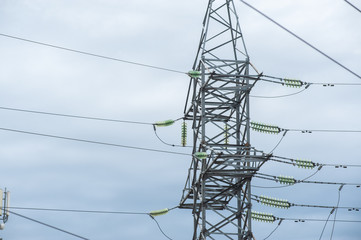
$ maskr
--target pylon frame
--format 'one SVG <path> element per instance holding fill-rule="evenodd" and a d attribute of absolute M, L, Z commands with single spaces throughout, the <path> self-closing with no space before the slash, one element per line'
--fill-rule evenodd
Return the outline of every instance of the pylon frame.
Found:
<path fill-rule="evenodd" d="M 191 79 L 183 119 L 192 121 L 193 139 L 193 155 L 191 164 L 179 208 L 192 209 L 194 221 L 194 229 L 193 240 L 216 239 L 229 239 L 248 240 L 253 238 L 251 219 L 251 180 L 253 176 L 267 159 L 268 155 L 252 147 L 250 143 L 250 118 L 249 93 L 261 75 L 250 75 L 250 63 L 233 0 L 209 0 L 199 46 L 193 67 L 193 71 L 200 72 L 198 76 L 191 75 Z M 207 152 L 207 158 L 196 158 L 197 152 Z"/>

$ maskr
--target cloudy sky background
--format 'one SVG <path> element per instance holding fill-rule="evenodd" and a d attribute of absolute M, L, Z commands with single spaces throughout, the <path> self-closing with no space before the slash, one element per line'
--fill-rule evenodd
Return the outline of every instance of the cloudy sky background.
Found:
<path fill-rule="evenodd" d="M 11 206 L 26 207 L 144 212 L 178 206 L 191 158 L 185 156 L 143 151 L 35 136 L 1 130 L 0 159 L 1 164 L 0 187 L 11 191 Z M 186 75 L 136 66 L 55 49 L 7 38 L 0 36 L 0 106 L 48 112 L 144 122 L 153 122 L 182 117 L 183 109 L 189 80 Z M 56 0 L 0 0 L 0 33 L 6 34 L 98 54 L 187 72 L 192 66 L 197 48 L 207 1 L 194 0 L 174 1 Z M 280 0 L 276 1 L 254 0 L 253 5 L 357 73 L 361 75 L 361 14 L 342 0 Z M 295 78 L 308 82 L 347 83 L 361 83 L 361 80 L 322 56 L 241 3 L 235 0 L 248 51 L 254 66 L 266 75 Z M 256 121 L 279 125 L 284 128 L 311 129 L 340 129 L 361 130 L 361 86 L 338 86 L 331 88 L 313 85 L 305 92 L 291 97 L 270 99 L 251 98 L 251 118 Z M 96 141 L 188 153 L 190 149 L 176 149 L 164 145 L 154 136 L 152 126 L 69 118 L 0 110 L 1 121 L 0 128 L 6 128 Z M 150 239 L 166 239 L 147 215 L 85 214 L 14 210 L 19 213 L 90 239 Z M 310 160 L 321 163 L 360 164 L 361 133 L 318 133 L 306 134 L 289 132 L 275 152 L 275 155 Z M 286 199 L 294 203 L 336 206 L 339 186 L 300 184 L 292 187 L 276 189 L 254 188 L 253 193 Z M 0 235 L 4 239 L 77 239 L 71 236 L 12 215 Z M 192 213 L 187 210 L 176 210 L 157 218 L 164 231 L 174 240 L 190 239 L 193 231 Z M 324 222 L 297 223 L 285 220 L 269 239 L 319 239 Z M 294 208 L 283 210 L 268 208 L 254 202 L 254 210 L 272 213 L 278 217 L 327 219 L 330 209 Z M 312 180 L 346 183 L 361 183 L 360 168 L 337 169 L 330 167 L 321 170 Z M 304 170 L 275 163 L 267 163 L 260 172 L 278 176 L 282 174 L 301 179 L 311 175 L 315 170 Z M 342 223 L 336 222 L 333 239 L 359 239 L 361 233 L 360 223 Z M 298 90 L 261 82 L 255 87 L 252 96 L 275 96 L 293 93 Z M 361 189 L 346 185 L 341 192 L 340 206 L 361 207 Z M 276 145 L 281 136 L 252 133 L 252 145 L 268 153 Z M 166 142 L 180 144 L 180 122 L 171 127 L 159 129 L 158 133 Z M 263 239 L 278 225 L 253 222 L 255 239 Z M 337 219 L 361 221 L 361 213 L 339 209 Z M 253 184 L 260 186 L 280 186 L 273 182 L 255 179 Z M 325 229 L 324 238 L 330 238 L 332 222 Z M 361 9 L 361 4 L 352 2 Z"/>

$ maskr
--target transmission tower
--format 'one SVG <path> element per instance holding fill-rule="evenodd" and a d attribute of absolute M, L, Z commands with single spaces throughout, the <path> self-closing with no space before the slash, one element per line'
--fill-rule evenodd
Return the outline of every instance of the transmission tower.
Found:
<path fill-rule="evenodd" d="M 191 78 L 185 109 L 185 120 L 192 120 L 193 142 L 193 155 L 191 164 L 179 208 L 192 209 L 194 220 L 194 229 L 193 240 L 214 239 L 231 239 L 246 240 L 253 239 L 251 219 L 251 187 L 250 183 L 253 176 L 267 159 L 268 155 L 252 147 L 250 143 L 250 120 L 249 93 L 261 75 L 250 75 L 250 63 L 233 0 L 209 0 L 203 24 L 203 28 L 199 45 L 192 71 L 188 72 Z"/>

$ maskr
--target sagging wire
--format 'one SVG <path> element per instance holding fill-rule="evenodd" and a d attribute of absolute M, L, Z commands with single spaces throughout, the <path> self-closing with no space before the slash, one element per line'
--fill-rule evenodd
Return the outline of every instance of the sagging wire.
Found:
<path fill-rule="evenodd" d="M 264 96 L 250 95 L 248 96 L 255 98 L 279 98 L 288 97 L 292 96 L 297 95 L 305 91 L 306 89 L 307 91 L 306 87 L 305 89 L 303 89 L 295 93 L 283 95 L 271 96 Z"/>
<path fill-rule="evenodd" d="M 327 219 L 326 218 L 325 224 L 322 230 L 319 240 L 321 240 L 325 229 L 330 218 L 333 213 L 334 213 L 335 209 L 334 207 L 330 212 Z"/>
<path fill-rule="evenodd" d="M 157 225 L 159 230 L 160 230 L 160 231 L 167 239 L 172 240 L 174 239 L 171 238 L 166 234 L 165 233 L 161 227 L 158 221 L 151 215 L 150 214 L 151 219 L 153 219 Z"/>
<path fill-rule="evenodd" d="M 288 131 L 289 130 L 285 130 L 283 135 L 277 144 L 269 153 L 269 154 L 273 154 L 273 153 L 278 147 L 281 143 L 286 135 Z"/>
<path fill-rule="evenodd" d="M 42 211 L 48 211 L 65 212 L 82 213 L 103 214 L 111 214 L 132 215 L 148 215 L 154 220 L 162 234 L 170 240 L 172 240 L 171 238 L 167 236 L 161 227 L 159 223 L 155 218 L 155 217 L 167 214 L 168 213 L 173 210 L 178 208 L 178 206 L 175 207 L 162 209 L 149 212 L 132 212 L 114 211 L 84 210 L 65 209 L 45 208 L 37 208 L 15 207 L 9 207 L 9 209 L 29 210 Z M 90 240 L 88 239 L 75 234 L 39 221 L 25 216 L 14 212 L 9 210 L 9 212 L 13 214 L 24 218 L 35 222 L 46 226 L 57 230 L 71 235 L 85 240 Z"/>
<path fill-rule="evenodd" d="M 279 222 L 276 227 L 267 237 L 262 240 L 264 240 L 268 239 L 280 226 L 283 220 L 284 219 L 280 219 Z"/>
<path fill-rule="evenodd" d="M 344 185 L 341 185 L 338 191 L 338 199 L 336 208 L 335 212 L 333 225 L 331 235 L 330 240 L 332 240 L 333 235 L 335 227 L 336 219 L 338 211 L 338 207 L 340 202 L 341 195 L 341 191 Z"/>
<path fill-rule="evenodd" d="M 168 146 L 175 147 L 192 147 L 190 146 L 186 146 L 187 134 L 187 126 L 185 121 L 184 120 L 181 126 L 181 145 L 173 144 L 165 142 L 158 134 L 157 131 L 157 127 L 167 127 L 172 125 L 176 122 L 182 119 L 183 118 L 178 118 L 180 119 L 172 120 L 168 120 L 154 123 L 153 125 L 153 129 L 155 134 L 159 141 Z"/>
<path fill-rule="evenodd" d="M 12 211 L 8 211 L 14 215 L 18 216 L 31 221 L 42 225 L 56 230 L 81 239 L 85 240 L 89 240 L 89 239 L 78 235 L 65 230 L 59 228 L 51 225 L 34 219 L 17 213 Z"/>
<path fill-rule="evenodd" d="M 116 147 L 122 148 L 126 148 L 136 150 L 148 151 L 162 153 L 174 154 L 178 155 L 191 156 L 191 154 L 177 152 L 160 150 L 156 149 L 139 147 L 126 145 L 116 144 L 112 143 L 108 143 L 97 141 L 81 139 L 77 138 L 73 138 L 61 136 L 47 134 L 32 132 L 25 131 L 13 129 L 4 128 L 0 128 L 0 131 L 6 131 L 24 134 L 33 135 L 37 136 L 53 138 L 65 140 L 80 142 L 87 143 L 102 145 Z"/>
<path fill-rule="evenodd" d="M 330 60 L 336 64 L 340 67 L 347 71 L 358 78 L 361 79 L 361 76 L 336 60 L 325 53 L 308 42 L 285 27 L 280 24 L 262 12 L 250 4 L 244 1 L 245 0 L 240 0 L 240 2 L 241 2 L 261 15 L 273 23 L 299 40 L 322 55 Z"/>
<path fill-rule="evenodd" d="M 175 209 L 179 207 L 180 206 L 176 206 L 176 207 L 169 209 L 167 208 L 160 210 L 153 211 L 149 213 L 150 218 L 154 220 L 158 227 L 158 228 L 163 235 L 168 239 L 170 240 L 174 240 L 171 238 L 164 232 L 159 223 L 156 219 L 155 217 L 158 216 L 164 215 L 168 213 L 170 211 Z"/>

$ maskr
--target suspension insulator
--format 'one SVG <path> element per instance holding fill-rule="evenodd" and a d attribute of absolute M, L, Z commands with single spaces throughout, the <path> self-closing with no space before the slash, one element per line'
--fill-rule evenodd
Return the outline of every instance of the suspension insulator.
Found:
<path fill-rule="evenodd" d="M 229 126 L 226 122 L 225 127 L 225 131 L 224 135 L 225 139 L 225 144 L 228 145 L 229 143 Z"/>
<path fill-rule="evenodd" d="M 283 78 L 284 84 L 285 86 L 290 87 L 294 87 L 299 88 L 305 84 L 302 81 L 293 79 L 289 79 L 285 78 L 284 80 Z"/>
<path fill-rule="evenodd" d="M 181 144 L 184 148 L 186 146 L 187 142 L 187 123 L 185 122 L 183 122 L 181 128 Z"/>

